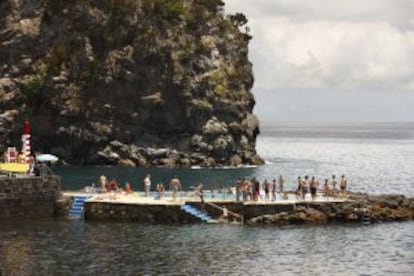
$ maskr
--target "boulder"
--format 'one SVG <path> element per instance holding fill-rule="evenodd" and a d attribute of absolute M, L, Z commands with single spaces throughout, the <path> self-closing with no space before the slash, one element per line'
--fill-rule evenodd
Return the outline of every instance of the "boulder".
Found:
<path fill-rule="evenodd" d="M 151 159 L 158 159 L 167 158 L 169 154 L 170 150 L 169 148 L 147 148 L 146 151 L 146 155 Z"/>
<path fill-rule="evenodd" d="M 216 135 L 227 134 L 228 132 L 228 127 L 226 123 L 222 122 L 219 121 L 216 117 L 212 117 L 211 119 L 206 122 L 206 123 L 202 128 L 202 130 L 203 134 Z"/>
<path fill-rule="evenodd" d="M 233 166 L 237 167 L 238 166 L 242 164 L 242 160 L 240 156 L 236 154 L 235 154 L 231 156 L 230 159 L 230 165 Z"/>
<path fill-rule="evenodd" d="M 153 106 L 158 105 L 162 103 L 163 103 L 163 101 L 162 96 L 160 92 L 157 92 L 151 95 L 141 97 L 141 101 L 142 101 L 144 105 L 149 106 Z"/>

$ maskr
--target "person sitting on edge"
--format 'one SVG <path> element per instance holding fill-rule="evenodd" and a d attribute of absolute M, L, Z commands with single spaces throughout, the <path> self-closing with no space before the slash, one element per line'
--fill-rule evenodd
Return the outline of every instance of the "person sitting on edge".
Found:
<path fill-rule="evenodd" d="M 341 196 L 342 198 L 346 198 L 347 194 L 347 180 L 344 174 L 343 176 L 342 174 L 341 179 L 340 186 L 341 192 Z"/>
<path fill-rule="evenodd" d="M 161 199 L 165 192 L 165 189 L 163 183 L 159 183 L 156 185 L 156 189 L 158 193 L 158 195 L 157 199 Z"/>
<path fill-rule="evenodd" d="M 174 202 L 176 199 L 176 197 L 177 191 L 181 189 L 182 187 L 180 181 L 177 176 L 174 176 L 173 180 L 172 178 L 171 180 L 169 186 L 170 184 L 170 190 L 172 190 L 173 200 Z"/>
<path fill-rule="evenodd" d="M 108 183 L 107 187 L 107 191 L 109 192 L 114 191 L 119 191 L 119 186 L 117 182 L 116 178 L 114 178 Z"/>
<path fill-rule="evenodd" d="M 124 189 L 125 195 L 131 194 L 129 193 L 132 193 L 131 184 L 127 181 L 125 184 L 125 191 Z"/>

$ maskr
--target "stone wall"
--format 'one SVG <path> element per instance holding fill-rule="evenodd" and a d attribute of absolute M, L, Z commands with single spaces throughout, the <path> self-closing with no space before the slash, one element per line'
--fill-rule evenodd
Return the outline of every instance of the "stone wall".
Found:
<path fill-rule="evenodd" d="M 61 197 L 61 184 L 60 177 L 56 176 L 52 176 L 38 177 L 35 176 L 31 177 L 18 178 L 10 177 L 0 177 L 0 219 L 7 218 L 7 219 L 20 218 L 40 218 L 53 217 L 55 214 L 55 202 Z"/>
<path fill-rule="evenodd" d="M 149 223 L 190 223 L 201 222 L 201 220 L 190 215 L 181 210 L 179 205 L 162 205 L 126 204 L 106 202 L 85 202 L 84 209 L 84 214 L 85 220 L 108 220 L 131 221 Z"/>
<path fill-rule="evenodd" d="M 117 220 L 156 223 L 187 223 L 202 222 L 197 218 L 192 216 L 181 210 L 179 205 L 171 205 L 131 204 L 124 204 L 113 202 L 85 202 L 84 210 L 85 220 Z M 232 202 L 224 201 L 214 203 L 220 207 L 225 206 L 230 211 L 244 216 L 244 220 L 261 215 L 292 211 L 294 208 L 293 204 L 279 204 L 275 205 L 265 204 L 244 204 L 241 202 Z M 200 210 L 205 210 L 211 216 L 217 219 L 222 215 L 222 211 L 208 204 L 203 204 L 198 201 L 193 202 L 186 202 L 186 204 L 191 205 Z"/>

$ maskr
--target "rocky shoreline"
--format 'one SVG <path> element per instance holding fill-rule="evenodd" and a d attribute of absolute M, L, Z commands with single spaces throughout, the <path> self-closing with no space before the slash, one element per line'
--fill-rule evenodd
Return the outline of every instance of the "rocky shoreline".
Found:
<path fill-rule="evenodd" d="M 403 195 L 397 195 L 393 194 L 385 195 L 372 195 L 357 193 L 353 193 L 348 196 L 349 201 L 338 203 L 307 203 L 297 204 L 293 211 L 258 216 L 250 219 L 245 223 L 252 225 L 256 225 L 273 224 L 277 225 L 292 224 L 314 224 L 337 223 L 373 223 L 395 221 L 402 221 L 414 219 L 414 197 L 407 197 Z"/>

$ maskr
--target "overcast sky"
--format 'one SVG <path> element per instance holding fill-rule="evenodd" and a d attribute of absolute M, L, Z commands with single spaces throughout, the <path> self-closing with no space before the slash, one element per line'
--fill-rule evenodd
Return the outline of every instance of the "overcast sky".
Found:
<path fill-rule="evenodd" d="M 248 25 L 253 38 L 250 44 L 250 59 L 254 64 L 255 85 L 253 89 L 257 102 L 255 113 L 264 121 L 414 121 L 414 0 L 245 0 L 225 0 L 227 13 L 241 12 L 245 14 L 249 21 Z"/>

